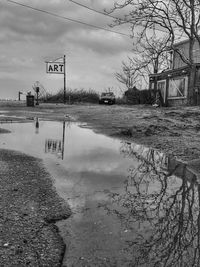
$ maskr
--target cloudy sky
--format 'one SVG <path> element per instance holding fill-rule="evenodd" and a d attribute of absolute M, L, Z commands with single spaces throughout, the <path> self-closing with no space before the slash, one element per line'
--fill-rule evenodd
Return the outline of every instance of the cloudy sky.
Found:
<path fill-rule="evenodd" d="M 18 96 L 18 91 L 26 92 L 31 90 L 35 82 L 39 81 L 47 91 L 52 93 L 56 92 L 63 87 L 63 75 L 47 74 L 46 69 L 45 60 L 51 60 L 66 55 L 67 65 L 67 87 L 74 89 L 77 88 L 93 89 L 100 92 L 110 87 L 117 91 L 124 87 L 114 78 L 114 73 L 120 70 L 121 66 L 121 61 L 126 59 L 131 52 L 133 40 L 127 36 L 91 27 L 78 23 L 46 14 L 38 11 L 21 6 L 6 0 L 0 0 L 0 52 L 0 98 L 9 98 L 16 99 Z M 108 25 L 112 23 L 112 18 L 99 14 L 73 3 L 69 0 L 36 0 L 32 1 L 24 0 L 16 0 L 16 2 L 59 15 L 86 23 L 124 33 L 130 35 L 130 30 L 128 26 L 111 28 Z M 78 2 L 100 11 L 112 7 L 113 0 L 75 0 Z M 114 14 L 118 16 L 121 14 Z"/>

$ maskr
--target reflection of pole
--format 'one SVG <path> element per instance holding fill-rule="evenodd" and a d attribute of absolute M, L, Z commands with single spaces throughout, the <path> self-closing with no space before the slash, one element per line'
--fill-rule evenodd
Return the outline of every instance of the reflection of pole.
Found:
<path fill-rule="evenodd" d="M 36 94 L 36 105 L 39 105 L 38 100 L 38 91 Z"/>
<path fill-rule="evenodd" d="M 64 101 L 64 105 L 66 102 L 66 68 L 65 55 L 64 56 L 64 97 L 63 95 L 64 99 L 63 98 Z"/>
<path fill-rule="evenodd" d="M 65 121 L 63 121 L 63 131 L 62 144 L 62 161 L 64 158 L 64 151 L 65 137 Z"/>
<path fill-rule="evenodd" d="M 40 119 L 36 118 L 35 129 L 36 127 L 36 134 L 40 133 L 39 132 L 39 120 Z"/>

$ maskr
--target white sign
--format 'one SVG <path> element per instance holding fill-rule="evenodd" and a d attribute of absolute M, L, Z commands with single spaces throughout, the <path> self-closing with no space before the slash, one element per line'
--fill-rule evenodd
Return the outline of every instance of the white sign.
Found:
<path fill-rule="evenodd" d="M 64 63 L 58 62 L 47 62 L 46 67 L 46 69 L 47 73 L 62 74 L 64 74 Z"/>

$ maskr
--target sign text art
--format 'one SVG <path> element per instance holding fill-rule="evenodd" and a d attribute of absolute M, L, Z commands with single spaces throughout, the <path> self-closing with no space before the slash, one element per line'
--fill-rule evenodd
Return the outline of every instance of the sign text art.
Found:
<path fill-rule="evenodd" d="M 46 69 L 47 73 L 63 74 L 64 74 L 64 63 L 58 62 L 47 62 L 46 65 Z"/>

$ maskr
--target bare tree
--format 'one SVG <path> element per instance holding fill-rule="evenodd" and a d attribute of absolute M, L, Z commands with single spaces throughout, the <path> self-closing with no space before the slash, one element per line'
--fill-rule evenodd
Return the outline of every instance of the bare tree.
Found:
<path fill-rule="evenodd" d="M 195 69 L 194 62 L 194 49 L 195 39 L 200 44 L 199 28 L 200 18 L 200 0 L 129 0 L 119 1 L 116 2 L 111 12 L 118 10 L 123 10 L 124 16 L 123 18 L 115 20 L 115 25 L 126 24 L 130 24 L 133 35 L 138 37 L 138 43 L 144 42 L 144 38 L 152 38 L 152 35 L 156 32 L 158 37 L 163 36 L 165 37 L 171 49 L 173 49 L 190 68 L 190 72 L 189 87 L 193 87 Z M 182 39 L 180 38 L 185 38 L 189 39 L 189 53 L 185 56 L 178 48 L 174 46 L 175 41 Z"/>
<path fill-rule="evenodd" d="M 122 71 L 120 72 L 116 72 L 115 75 L 116 79 L 121 83 L 125 85 L 128 90 L 134 87 L 138 87 L 138 85 L 140 81 L 139 73 L 135 65 L 134 64 L 133 60 L 130 58 L 128 58 L 128 62 L 122 61 Z"/>
<path fill-rule="evenodd" d="M 124 191 L 120 193 L 110 193 L 114 206 L 104 206 L 108 213 L 116 215 L 127 229 L 131 230 L 133 234 L 133 238 L 127 241 L 128 249 L 132 250 L 132 266 L 151 266 L 149 267 L 163 266 L 168 267 L 175 266 L 196 267 L 200 265 L 200 202 L 200 186 L 195 179 L 189 181 L 187 178 L 185 165 L 181 165 L 177 161 L 176 164 L 170 163 L 170 159 L 162 153 L 155 150 L 145 148 L 145 147 L 124 142 L 121 148 L 121 153 L 127 157 L 131 157 L 139 163 L 137 167 L 131 167 L 124 187 Z M 178 178 L 173 175 L 180 166 L 183 171 L 183 178 Z"/>
<path fill-rule="evenodd" d="M 118 81 L 126 85 L 127 89 L 135 87 L 134 86 L 138 87 L 138 84 L 141 84 L 141 80 L 145 88 L 148 83 L 148 78 L 149 74 L 153 73 L 157 73 L 161 71 L 170 67 L 170 56 L 168 52 L 169 47 L 168 46 L 168 40 L 165 38 L 157 38 L 155 35 L 150 38 L 145 37 L 145 41 L 141 41 L 139 46 L 135 46 L 133 50 L 135 56 L 131 57 L 128 57 L 128 62 L 122 62 L 122 72 L 116 72 L 115 75 Z"/>
<path fill-rule="evenodd" d="M 148 74 L 153 73 L 157 73 L 167 68 L 169 68 L 170 62 L 169 54 L 167 52 L 169 49 L 168 39 L 166 37 L 162 38 L 160 37 L 158 38 L 155 33 L 152 37 L 145 36 L 142 41 L 141 39 L 139 45 L 139 46 L 134 47 L 133 50 L 136 53 L 136 57 L 133 58 L 135 65 L 139 67 Z"/>

